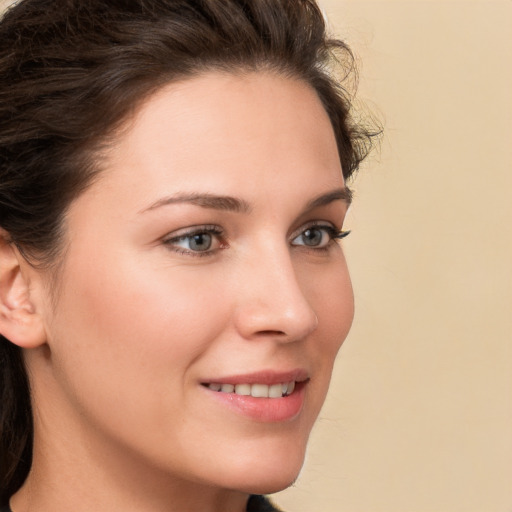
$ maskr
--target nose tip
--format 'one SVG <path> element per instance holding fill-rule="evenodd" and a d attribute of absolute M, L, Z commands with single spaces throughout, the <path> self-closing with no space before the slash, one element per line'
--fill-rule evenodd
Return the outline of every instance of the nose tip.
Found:
<path fill-rule="evenodd" d="M 256 275 L 251 278 L 250 282 L 245 282 L 245 292 L 238 306 L 236 317 L 237 329 L 244 338 L 248 339 L 259 338 L 267 336 L 273 337 L 283 342 L 289 342 L 304 339 L 318 327 L 318 316 L 308 301 L 300 286 L 292 268 L 285 269 L 281 267 L 278 272 L 278 276 L 273 279 L 267 274 L 266 278 Z"/>
<path fill-rule="evenodd" d="M 297 341 L 305 338 L 313 332 L 318 326 L 318 317 L 310 307 L 306 304 L 300 306 L 300 308 L 289 303 L 280 308 L 275 306 L 275 300 L 273 304 L 263 301 L 257 303 L 253 303 L 251 307 L 246 306 L 238 312 L 237 319 L 238 329 L 244 338 L 250 339 L 268 336 L 274 337 L 280 341 L 287 342 Z"/>

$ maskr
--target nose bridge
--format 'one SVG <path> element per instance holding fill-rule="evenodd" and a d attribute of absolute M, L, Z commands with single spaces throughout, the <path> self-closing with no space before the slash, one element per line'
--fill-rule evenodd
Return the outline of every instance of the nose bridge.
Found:
<path fill-rule="evenodd" d="M 282 341 L 292 341 L 301 339 L 309 334 L 316 328 L 318 321 L 316 314 L 308 301 L 306 296 L 301 288 L 288 245 L 284 243 L 269 244 L 267 240 L 262 249 L 252 254 L 245 262 L 241 286 L 242 293 L 239 299 L 237 321 L 240 332 L 247 338 L 264 335 L 278 336 Z"/>

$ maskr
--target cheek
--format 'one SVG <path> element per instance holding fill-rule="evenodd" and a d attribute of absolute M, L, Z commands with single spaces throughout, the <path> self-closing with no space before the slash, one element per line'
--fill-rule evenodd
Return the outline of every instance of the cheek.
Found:
<path fill-rule="evenodd" d="M 301 273 L 301 285 L 308 300 L 318 317 L 318 327 L 306 344 L 309 361 L 315 361 L 315 393 L 312 393 L 312 408 L 315 412 L 314 419 L 319 412 L 324 401 L 330 382 L 333 367 L 338 351 L 345 340 L 351 327 L 354 314 L 354 302 L 351 282 L 347 266 L 341 254 L 339 259 L 326 267 L 323 271 L 305 271 Z"/>
<path fill-rule="evenodd" d="M 62 315 L 65 319 L 82 324 L 79 328 L 79 332 L 86 333 L 92 344 L 96 338 L 108 338 L 108 345 L 114 349 L 126 350 L 131 346 L 150 352 L 168 349 L 174 354 L 188 353 L 201 348 L 201 332 L 208 323 L 212 335 L 217 331 L 216 319 L 221 317 L 222 302 L 212 300 L 218 296 L 218 289 L 215 285 L 213 276 L 207 287 L 200 287 L 201 280 L 192 275 L 164 269 L 154 269 L 124 262 L 118 262 L 106 271 L 100 269 L 93 274 L 78 273 L 70 275 L 69 280 L 73 285 L 65 301 Z M 197 345 L 193 341 L 198 338 Z"/>
<path fill-rule="evenodd" d="M 74 401 L 100 418 L 103 409 L 109 413 L 102 421 L 111 421 L 117 417 L 134 424 L 142 424 L 141 420 L 145 414 L 150 422 L 165 412 L 172 414 L 171 408 L 179 409 L 184 380 L 188 378 L 187 371 L 194 361 L 203 354 L 224 326 L 227 313 L 224 303 L 218 300 L 218 289 L 213 278 L 208 287 L 198 289 L 198 276 L 142 265 L 126 260 L 118 259 L 116 263 L 97 265 L 94 272 L 86 272 L 81 264 L 67 270 L 65 278 L 67 285 L 60 298 L 58 316 L 52 330 L 54 339 L 49 341 L 60 385 Z M 159 422 L 164 421 L 164 417 L 158 417 Z"/>
<path fill-rule="evenodd" d="M 329 356 L 334 357 L 348 334 L 354 317 L 354 300 L 352 286 L 347 266 L 344 258 L 341 253 L 338 259 L 321 271 L 313 272 L 303 272 L 301 276 L 301 283 L 310 304 L 318 318 L 319 343 L 323 346 L 322 352 Z"/>

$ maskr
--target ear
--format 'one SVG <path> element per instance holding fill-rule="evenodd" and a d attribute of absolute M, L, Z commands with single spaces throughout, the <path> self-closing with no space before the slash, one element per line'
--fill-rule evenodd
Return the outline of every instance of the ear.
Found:
<path fill-rule="evenodd" d="M 39 314 L 35 303 L 31 283 L 35 273 L 14 245 L 10 242 L 8 233 L 0 227 L 0 333 L 11 342 L 23 348 L 34 348 L 45 343 L 46 337 L 43 320 Z"/>

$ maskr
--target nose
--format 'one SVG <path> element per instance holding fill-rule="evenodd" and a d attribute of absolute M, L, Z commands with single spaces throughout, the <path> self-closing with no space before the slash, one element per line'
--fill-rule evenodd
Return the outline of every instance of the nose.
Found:
<path fill-rule="evenodd" d="M 301 287 L 288 249 L 286 247 L 281 250 L 274 250 L 262 253 L 261 251 L 244 266 L 237 283 L 238 293 L 238 299 L 235 315 L 235 324 L 238 332 L 246 339 L 260 339 L 267 336 L 282 342 L 291 342 L 303 339 L 313 332 L 318 326 L 318 317 L 308 301 Z"/>

